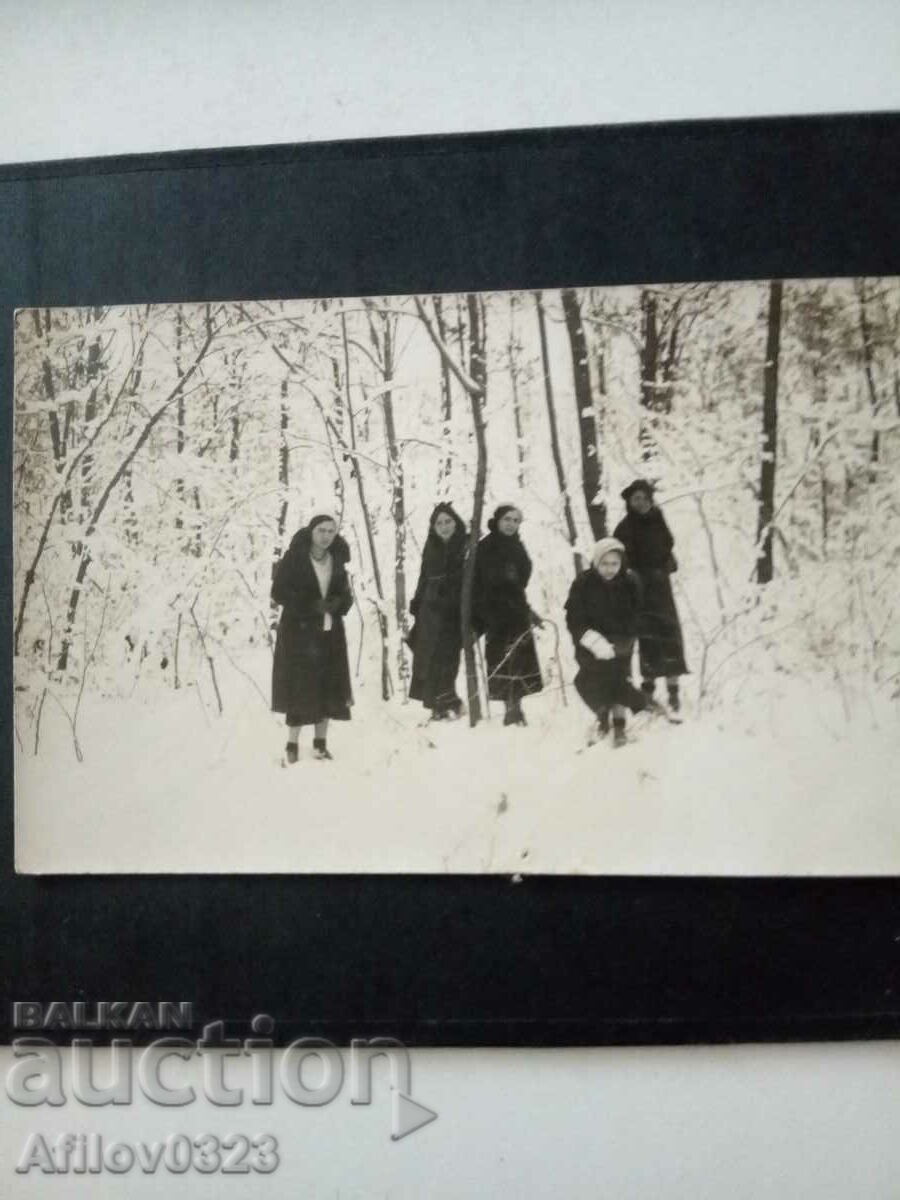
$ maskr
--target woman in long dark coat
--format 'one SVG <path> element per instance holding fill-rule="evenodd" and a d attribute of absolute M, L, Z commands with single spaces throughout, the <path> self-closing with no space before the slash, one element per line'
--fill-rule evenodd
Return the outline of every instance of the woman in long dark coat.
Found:
<path fill-rule="evenodd" d="M 574 681 L 577 692 L 597 717 L 599 733 L 605 735 L 609 730 L 611 715 L 615 746 L 625 745 L 626 709 L 637 712 L 656 707 L 652 699 L 631 683 L 631 663 L 642 607 L 640 582 L 636 574 L 623 568 L 624 546 L 617 538 L 603 538 L 594 547 L 591 567 L 581 573 L 572 584 L 566 604 L 566 621 L 575 645 L 575 654 L 579 669 Z"/>
<path fill-rule="evenodd" d="M 521 705 L 523 697 L 542 691 L 542 680 L 531 626 L 541 626 L 541 619 L 531 610 L 526 597 L 526 588 L 532 572 L 532 563 L 518 532 L 522 517 L 520 510 L 511 505 L 500 505 L 488 523 L 489 533 L 478 543 L 476 559 L 474 621 L 476 628 L 484 631 L 489 698 L 503 701 L 505 708 L 504 725 L 526 725 Z"/>
<path fill-rule="evenodd" d="M 449 503 L 439 503 L 431 514 L 417 587 L 409 608 L 416 622 L 408 640 L 414 655 L 409 695 L 411 699 L 420 701 L 431 711 L 433 720 L 451 719 L 458 716 L 463 704 L 456 691 L 462 644 L 461 627 L 461 592 L 467 533 L 463 521 Z"/>
<path fill-rule="evenodd" d="M 299 731 L 303 725 L 314 725 L 313 757 L 331 759 L 326 740 L 329 720 L 349 720 L 352 697 L 348 657 L 343 618 L 352 605 L 353 597 L 346 567 L 349 557 L 348 545 L 337 533 L 337 522 L 329 515 L 319 514 L 294 536 L 288 550 L 275 566 L 271 594 L 273 602 L 282 606 L 274 655 L 272 686 L 272 711 L 284 714 L 289 729 L 286 750 L 287 762 L 297 762 Z"/>
<path fill-rule="evenodd" d="M 643 689 L 648 696 L 653 696 L 656 678 L 665 677 L 667 684 L 669 704 L 673 713 L 680 710 L 679 677 L 688 672 L 684 657 L 682 631 L 669 577 L 678 567 L 673 553 L 674 539 L 662 512 L 654 502 L 654 487 L 648 480 L 634 480 L 621 494 L 627 505 L 627 514 L 616 528 L 614 535 L 625 546 L 627 566 L 637 574 L 642 584 L 643 600 L 639 632 L 639 655 Z"/>

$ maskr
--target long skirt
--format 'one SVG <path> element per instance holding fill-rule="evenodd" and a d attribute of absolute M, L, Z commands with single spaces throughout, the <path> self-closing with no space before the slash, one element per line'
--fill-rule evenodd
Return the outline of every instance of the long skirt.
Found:
<path fill-rule="evenodd" d="M 490 699 L 499 700 L 511 705 L 517 705 L 524 696 L 542 691 L 542 682 L 533 635 L 530 626 L 520 631 L 499 633 L 488 631 L 485 642 L 485 654 L 488 677 L 488 692 Z"/>
<path fill-rule="evenodd" d="M 458 619 L 448 619 L 442 614 L 423 607 L 408 640 L 414 655 L 409 693 L 411 699 L 420 701 L 428 708 L 436 712 L 459 711 L 463 703 L 455 690 L 459 670 L 461 651 L 461 632 Z"/>
<path fill-rule="evenodd" d="M 342 625 L 336 621 L 333 630 L 327 631 L 289 623 L 283 620 L 279 627 L 273 666 L 273 711 L 285 713 L 285 723 L 290 726 L 312 725 L 324 720 L 349 720 L 352 701 L 346 643 Z"/>
<path fill-rule="evenodd" d="M 646 570 L 639 573 L 643 588 L 643 600 L 639 626 L 639 658 L 642 677 L 647 680 L 663 677 L 673 677 L 689 673 L 684 656 L 682 631 L 674 599 L 669 574 L 661 570 Z"/>
<path fill-rule="evenodd" d="M 644 710 L 648 704 L 648 697 L 632 684 L 630 676 L 630 658 L 620 657 L 609 660 L 600 660 L 579 656 L 580 668 L 574 680 L 575 687 L 583 701 L 596 715 L 616 705 L 628 708 L 634 713 Z"/>

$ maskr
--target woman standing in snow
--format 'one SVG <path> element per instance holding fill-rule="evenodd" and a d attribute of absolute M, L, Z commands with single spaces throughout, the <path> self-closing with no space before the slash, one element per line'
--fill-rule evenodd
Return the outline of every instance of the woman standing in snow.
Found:
<path fill-rule="evenodd" d="M 541 691 L 542 682 L 531 626 L 542 626 L 542 621 L 531 609 L 526 598 L 526 589 L 532 570 L 531 561 L 518 533 L 522 518 L 520 510 L 512 505 L 500 505 L 488 523 L 489 533 L 478 543 L 475 573 L 474 625 L 486 634 L 485 651 L 488 675 L 488 692 L 491 699 L 503 700 L 505 707 L 504 725 L 526 725 L 521 705 L 522 697 Z"/>
<path fill-rule="evenodd" d="M 654 694 L 656 677 L 666 677 L 670 710 L 676 713 L 680 710 L 679 677 L 688 672 L 684 658 L 682 633 L 669 576 L 678 568 L 673 554 L 674 540 L 663 514 L 654 501 L 654 487 L 648 480 L 637 479 L 620 493 L 628 506 L 626 515 L 616 528 L 614 536 L 624 545 L 628 567 L 636 573 L 642 583 L 643 599 L 638 638 L 643 691 L 650 697 Z"/>
<path fill-rule="evenodd" d="M 350 553 L 346 542 L 338 535 L 336 519 L 326 514 L 319 514 L 294 536 L 287 552 L 275 566 L 271 595 L 273 602 L 282 606 L 275 647 L 272 683 L 272 711 L 285 714 L 289 730 L 285 756 L 290 764 L 298 760 L 298 736 L 302 725 L 314 725 L 313 757 L 320 759 L 332 759 L 326 743 L 329 720 L 349 720 L 352 697 L 346 639 L 342 619 L 352 605 L 353 598 L 346 567 Z"/>
<path fill-rule="evenodd" d="M 626 709 L 636 712 L 658 705 L 631 683 L 631 661 L 641 613 L 641 586 L 636 573 L 623 569 L 624 547 L 616 538 L 607 537 L 597 542 L 592 553 L 592 566 L 580 574 L 572 584 L 566 604 L 566 621 L 575 645 L 575 654 L 579 669 L 574 682 L 580 696 L 597 717 L 599 734 L 609 733 L 611 715 L 615 748 L 625 744 Z"/>
<path fill-rule="evenodd" d="M 463 707 L 455 687 L 462 646 L 460 604 L 467 533 L 463 521 L 449 503 L 439 503 L 431 514 L 417 587 L 409 608 L 416 622 L 408 640 L 413 653 L 413 666 L 409 694 L 411 699 L 421 701 L 431 712 L 433 720 L 454 719 Z"/>

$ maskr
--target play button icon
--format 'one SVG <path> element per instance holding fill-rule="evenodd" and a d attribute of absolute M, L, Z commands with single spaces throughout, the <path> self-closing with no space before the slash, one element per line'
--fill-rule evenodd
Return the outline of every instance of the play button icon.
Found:
<path fill-rule="evenodd" d="M 392 1140 L 397 1141 L 418 1130 L 436 1119 L 438 1114 L 430 1109 L 414 1100 L 408 1095 L 396 1088 L 392 1088 Z"/>

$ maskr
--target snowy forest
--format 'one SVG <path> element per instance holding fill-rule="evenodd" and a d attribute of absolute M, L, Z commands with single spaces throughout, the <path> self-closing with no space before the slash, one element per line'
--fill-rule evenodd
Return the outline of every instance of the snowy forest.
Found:
<path fill-rule="evenodd" d="M 294 533 L 317 511 L 335 512 L 350 548 L 354 606 L 346 622 L 355 697 L 354 720 L 340 734 L 348 758 L 371 737 L 390 768 L 405 737 L 412 755 L 434 747 L 408 699 L 410 607 L 430 512 L 437 501 L 450 500 L 470 526 L 473 546 L 495 504 L 515 503 L 523 513 L 521 536 L 535 565 L 528 600 L 546 622 L 536 637 L 544 684 L 529 744 L 584 727 L 589 715 L 570 686 L 575 665 L 562 610 L 573 577 L 625 512 L 619 491 L 637 476 L 651 479 L 676 542 L 675 590 L 691 674 L 684 679 L 686 724 L 664 736 L 690 739 L 692 722 L 793 737 L 799 710 L 824 746 L 861 722 L 894 741 L 900 689 L 900 282 L 892 277 L 564 289 L 533 292 L 20 310 L 15 327 L 14 618 L 17 768 L 21 779 L 48 781 L 97 770 L 119 740 L 142 762 L 196 756 L 195 782 L 210 763 L 277 762 L 282 733 L 268 701 L 276 612 L 269 600 L 272 570 Z M 456 755 L 497 720 L 486 700 L 478 642 L 467 637 L 462 687 L 469 718 L 452 731 Z"/>

